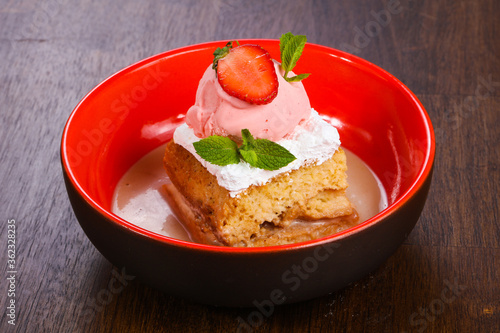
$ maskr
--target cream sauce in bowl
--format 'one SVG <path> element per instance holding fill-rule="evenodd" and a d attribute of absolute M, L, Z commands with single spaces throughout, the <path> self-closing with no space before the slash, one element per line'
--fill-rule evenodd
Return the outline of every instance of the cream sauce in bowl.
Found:
<path fill-rule="evenodd" d="M 112 212 L 129 222 L 147 230 L 163 235 L 181 240 L 192 241 L 188 232 L 180 220 L 176 217 L 168 203 L 163 185 L 171 183 L 163 167 L 163 157 L 166 145 L 162 145 L 147 154 L 133 165 L 120 180 L 116 187 L 112 202 Z M 387 197 L 380 181 L 370 168 L 358 157 L 353 153 L 344 148 L 346 155 L 348 168 L 347 173 L 349 186 L 346 192 L 347 197 L 356 208 L 359 218 L 358 224 L 365 221 L 387 207 Z"/>

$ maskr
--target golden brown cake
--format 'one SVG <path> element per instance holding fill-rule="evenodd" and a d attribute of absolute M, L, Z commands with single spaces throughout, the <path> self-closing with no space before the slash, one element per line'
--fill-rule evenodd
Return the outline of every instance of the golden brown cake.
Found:
<path fill-rule="evenodd" d="M 253 185 L 237 195 L 232 197 L 227 189 L 218 185 L 217 179 L 189 152 L 172 140 L 167 146 L 164 158 L 164 167 L 173 184 L 165 186 L 175 210 L 188 229 L 195 241 L 202 243 L 229 246 L 265 246 L 286 244 L 309 240 L 332 234 L 351 226 L 356 223 L 357 217 L 354 209 L 345 195 L 347 184 L 345 154 L 341 148 L 327 161 L 319 165 L 310 164 L 289 172 L 282 173 L 260 186 Z M 332 219 L 319 222 L 313 221 L 319 219 Z"/>

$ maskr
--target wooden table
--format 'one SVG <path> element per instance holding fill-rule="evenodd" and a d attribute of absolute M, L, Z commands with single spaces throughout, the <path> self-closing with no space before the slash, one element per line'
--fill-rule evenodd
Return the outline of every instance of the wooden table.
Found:
<path fill-rule="evenodd" d="M 166 295 L 126 276 L 126 272 L 112 266 L 89 242 L 75 219 L 64 188 L 59 158 L 60 139 L 65 122 L 78 101 L 99 82 L 120 69 L 141 59 L 170 49 L 201 42 L 242 38 L 278 38 L 284 31 L 307 35 L 309 41 L 351 52 L 383 68 L 403 81 L 422 101 L 434 123 L 437 145 L 434 178 L 427 203 L 417 226 L 397 252 L 372 274 L 338 292 L 306 302 L 278 307 L 264 321 L 253 320 L 254 332 L 500 332 L 500 237 L 498 192 L 500 188 L 499 166 L 500 80 L 500 0 L 455 1 L 405 0 L 305 1 L 180 1 L 133 1 L 5 0 L 0 5 L 0 180 L 1 247 L 0 303 L 1 307 L 0 332 L 249 332 L 244 324 L 255 309 L 217 308 L 193 303 Z M 15 274 L 7 266 L 9 225 L 15 225 Z M 15 301 L 15 326 L 9 324 L 9 308 L 11 300 Z M 121 277 L 121 285 L 109 285 Z M 13 285 L 15 297 L 7 292 Z"/>

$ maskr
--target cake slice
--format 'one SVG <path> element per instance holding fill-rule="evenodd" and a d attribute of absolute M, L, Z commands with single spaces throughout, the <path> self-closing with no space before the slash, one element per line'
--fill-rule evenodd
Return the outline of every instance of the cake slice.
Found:
<path fill-rule="evenodd" d="M 195 241 L 203 243 L 230 246 L 257 246 L 278 245 L 310 240 L 337 232 L 356 223 L 355 210 L 344 194 L 347 187 L 345 154 L 340 147 L 331 158 L 319 165 L 308 165 L 277 176 L 267 183 L 259 186 L 253 185 L 233 198 L 227 189 L 218 185 L 217 179 L 188 151 L 172 140 L 167 146 L 164 158 L 164 165 L 173 185 L 166 187 L 178 215 L 182 219 Z M 312 220 L 335 219 L 317 224 Z M 300 226 L 293 223 L 297 218 L 303 220 Z"/>

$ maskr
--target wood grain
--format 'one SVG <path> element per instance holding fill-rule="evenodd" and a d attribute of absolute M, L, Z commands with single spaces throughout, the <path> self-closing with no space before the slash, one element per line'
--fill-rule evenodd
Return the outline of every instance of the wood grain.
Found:
<path fill-rule="evenodd" d="M 448 0 L 261 1 L 227 0 L 205 1 L 135 1 L 5 0 L 0 5 L 0 169 L 1 261 L 0 306 L 7 308 L 7 220 L 16 220 L 16 326 L 10 325 L 4 309 L 0 318 L 0 332 L 229 332 L 246 331 L 241 322 L 252 323 L 254 332 L 500 332 L 500 235 L 498 194 L 500 190 L 500 118 L 500 2 L 495 0 L 460 1 Z M 132 278 L 119 293 L 108 292 L 109 280 L 125 272 L 106 261 L 89 242 L 74 217 L 64 187 L 59 159 L 60 138 L 67 118 L 80 99 L 102 80 L 129 64 L 166 50 L 201 42 L 239 38 L 275 38 L 288 31 L 307 35 L 310 42 L 346 50 L 380 66 L 400 79 L 419 97 L 432 119 L 436 134 L 437 148 L 433 182 L 426 207 L 416 227 L 400 249 L 375 272 L 338 292 L 311 301 L 278 307 L 262 322 L 251 316 L 256 309 L 217 308 L 193 303 L 163 294 Z"/>

